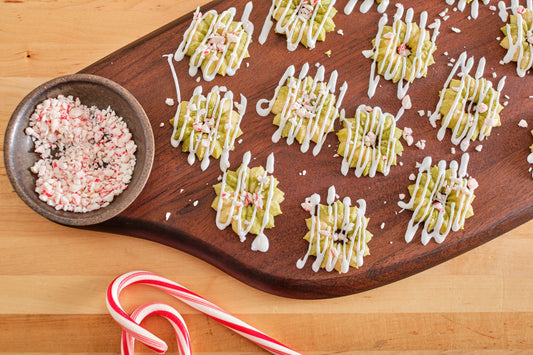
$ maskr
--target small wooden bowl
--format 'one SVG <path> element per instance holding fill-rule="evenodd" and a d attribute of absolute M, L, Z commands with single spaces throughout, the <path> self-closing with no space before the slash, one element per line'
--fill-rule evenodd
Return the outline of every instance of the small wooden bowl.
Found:
<path fill-rule="evenodd" d="M 38 213 L 51 220 L 65 225 L 80 226 L 96 224 L 112 218 L 127 208 L 141 192 L 149 176 L 152 167 L 154 155 L 154 138 L 150 123 L 143 108 L 131 93 L 121 86 L 110 80 L 99 76 L 87 74 L 73 74 L 54 79 L 39 86 L 26 96 L 17 107 L 11 117 L 7 127 L 4 143 L 4 156 L 6 171 L 10 181 L 17 193 L 25 203 Z M 136 164 L 131 181 L 127 189 L 118 196 L 106 207 L 86 213 L 81 213 L 58 211 L 40 200 L 35 190 L 37 176 L 30 171 L 30 167 L 39 159 L 39 155 L 33 152 L 34 146 L 31 138 L 24 132 L 29 123 L 29 119 L 38 104 L 50 97 L 56 97 L 60 94 L 79 98 L 82 104 L 89 106 L 96 106 L 102 110 L 109 106 L 126 122 L 137 146 L 136 157 Z"/>

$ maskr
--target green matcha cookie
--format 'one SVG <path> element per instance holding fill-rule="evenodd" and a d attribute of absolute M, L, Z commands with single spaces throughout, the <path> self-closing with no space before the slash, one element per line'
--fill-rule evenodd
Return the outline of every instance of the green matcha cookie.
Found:
<path fill-rule="evenodd" d="M 357 109 L 354 118 L 346 119 L 342 118 L 343 128 L 336 133 L 340 143 L 337 151 L 339 155 L 343 157 L 341 171 L 343 175 L 347 175 L 349 168 L 355 168 L 355 174 L 357 177 L 370 175 L 371 177 L 375 176 L 376 171 L 388 175 L 391 166 L 397 164 L 397 156 L 403 151 L 403 147 L 399 139 L 402 135 L 402 130 L 396 127 L 396 122 L 394 116 L 388 113 L 383 113 L 379 107 L 372 108 L 365 105 L 360 105 Z"/>
<path fill-rule="evenodd" d="M 231 224 L 233 231 L 244 241 L 248 232 L 265 238 L 262 230 L 274 227 L 274 217 L 282 213 L 280 205 L 284 198 L 284 194 L 277 186 L 279 181 L 271 175 L 273 171 L 273 153 L 269 156 L 266 170 L 262 166 L 249 168 L 250 152 L 246 152 L 242 164 L 236 171 L 226 170 L 220 183 L 213 186 L 217 196 L 211 205 L 217 212 L 216 222 L 219 229 L 224 229 Z M 262 248 L 258 246 L 256 250 L 266 251 L 264 245 L 264 239 Z M 266 249 L 268 249 L 268 240 L 266 240 Z"/>
<path fill-rule="evenodd" d="M 204 170 L 209 166 L 209 155 L 216 159 L 222 157 L 220 166 L 223 170 L 229 163 L 227 162 L 229 151 L 234 149 L 235 140 L 243 133 L 239 127 L 246 108 L 246 100 L 241 94 L 241 104 L 234 103 L 232 91 L 222 93 L 216 85 L 206 96 L 202 95 L 202 87 L 196 87 L 192 98 L 188 101 L 182 101 L 179 105 L 176 116 L 170 120 L 173 130 L 171 142 L 175 148 L 182 142 L 182 152 L 189 152 L 188 162 L 192 165 L 195 160 L 195 155 L 202 162 L 200 167 Z M 233 110 L 234 105 L 239 107 L 239 112 Z"/>
<path fill-rule="evenodd" d="M 483 137 L 490 136 L 493 127 L 501 126 L 500 113 L 504 107 L 499 102 L 500 93 L 492 87 L 492 84 L 484 78 L 475 79 L 467 74 L 460 79 L 452 79 L 446 89 L 441 94 L 443 98 L 442 103 L 438 111 L 442 117 L 449 117 L 448 121 L 442 120 L 443 126 L 447 121 L 447 127 L 452 130 L 454 136 L 468 136 L 470 140 L 475 141 L 482 132 Z"/>
<path fill-rule="evenodd" d="M 234 8 L 218 14 L 215 10 L 211 10 L 203 14 L 197 10 L 194 15 L 192 23 L 185 33 L 183 40 L 175 54 L 175 59 L 179 61 L 186 55 L 191 57 L 190 62 L 190 76 L 196 75 L 198 68 L 202 69 L 204 80 L 209 81 L 213 79 L 216 74 L 223 75 L 234 75 L 244 59 L 249 57 L 248 47 L 251 41 L 251 36 L 252 26 L 234 20 L 235 12 Z"/>
<path fill-rule="evenodd" d="M 377 72 L 388 80 L 391 80 L 396 83 L 401 80 L 405 80 L 409 82 L 413 82 L 415 78 L 426 77 L 429 66 L 435 63 L 432 54 L 436 51 L 436 46 L 430 35 L 428 30 L 422 31 L 417 23 L 411 23 L 410 33 L 407 35 L 407 24 L 400 20 L 396 20 L 392 26 L 384 26 L 379 38 L 372 41 L 374 48 L 374 53 L 373 58 L 377 63 Z"/>
<path fill-rule="evenodd" d="M 472 203 L 475 197 L 474 190 L 479 186 L 475 179 L 467 176 L 466 169 L 468 162 L 468 153 L 464 153 L 460 168 L 454 160 L 446 170 L 446 161 L 441 161 L 435 166 L 431 166 L 431 157 L 426 157 L 420 166 L 416 182 L 408 187 L 411 200 L 407 203 L 401 201 L 397 204 L 402 208 L 413 211 L 413 215 L 409 223 L 405 237 L 406 242 L 410 242 L 417 231 L 420 224 L 423 224 L 422 233 L 422 242 L 425 246 L 432 237 L 439 243 L 443 242 L 450 230 L 457 231 L 464 228 L 465 219 L 474 215 Z"/>
<path fill-rule="evenodd" d="M 359 207 L 351 206 L 351 199 L 346 197 L 343 201 L 335 200 L 335 189 L 333 185 L 328 192 L 328 205 L 320 204 L 320 196 L 315 194 L 306 200 L 302 207 L 311 213 L 311 218 L 306 219 L 306 224 L 309 230 L 303 238 L 309 242 L 309 247 L 305 256 L 297 261 L 297 267 L 302 269 L 310 255 L 316 257 L 311 267 L 316 273 L 321 267 L 330 272 L 334 269 L 341 273 L 347 273 L 350 266 L 357 268 L 363 265 L 363 256 L 370 254 L 367 244 L 372 239 L 372 234 L 366 229 L 369 219 L 364 216 L 366 209 L 366 204 L 364 200 L 358 200 Z"/>
<path fill-rule="evenodd" d="M 505 26 L 501 27 L 501 30 L 505 36 L 499 44 L 508 51 L 503 60 L 506 64 L 511 61 L 517 62 L 517 72 L 520 76 L 524 76 L 527 70 L 533 68 L 533 54 L 532 50 L 533 46 L 533 10 L 519 5 L 518 7 L 513 9 L 513 14 L 509 16 L 511 22 Z"/>
<path fill-rule="evenodd" d="M 269 14 L 277 21 L 275 28 L 275 33 L 285 34 L 287 38 L 287 48 L 291 51 L 297 49 L 298 43 L 302 43 L 305 47 L 314 48 L 317 41 L 324 41 L 327 33 L 332 31 L 336 28 L 333 19 L 337 11 L 333 6 L 336 1 L 328 0 L 275 0 Z M 267 32 L 270 19 L 268 19 L 259 40 L 262 45 L 266 40 Z"/>

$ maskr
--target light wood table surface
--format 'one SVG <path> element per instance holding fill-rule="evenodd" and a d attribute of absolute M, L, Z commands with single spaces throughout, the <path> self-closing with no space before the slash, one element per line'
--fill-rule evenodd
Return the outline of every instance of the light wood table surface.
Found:
<path fill-rule="evenodd" d="M 329 300 L 307 301 L 281 298 L 253 289 L 200 260 L 172 248 L 125 236 L 73 229 L 55 224 L 37 215 L 18 198 L 8 181 L 4 166 L 2 149 L 0 167 L 0 354 L 13 353 L 49 354 L 70 353 L 109 354 L 119 352 L 120 329 L 106 312 L 105 291 L 113 278 L 127 271 L 142 269 L 153 271 L 184 285 L 295 349 L 307 354 L 382 354 L 473 353 L 478 354 L 533 353 L 533 221 L 526 224 L 466 254 L 412 277 L 365 293 Z M 181 0 L 135 1 L 34 0 L 30 1 L 1 1 L 0 6 L 0 139 L 3 143 L 5 129 L 10 115 L 20 100 L 32 89 L 48 79 L 78 71 L 115 50 L 194 9 L 206 1 Z M 264 353 L 261 349 L 169 296 L 148 287 L 133 286 L 121 297 L 128 310 L 150 301 L 162 301 L 170 304 L 182 312 L 191 332 L 193 351 L 205 354 L 245 354 Z M 167 341 L 173 354 L 177 352 L 171 327 L 161 319 L 147 319 L 147 326 Z M 137 346 L 139 353 L 150 353 L 144 346 Z"/>

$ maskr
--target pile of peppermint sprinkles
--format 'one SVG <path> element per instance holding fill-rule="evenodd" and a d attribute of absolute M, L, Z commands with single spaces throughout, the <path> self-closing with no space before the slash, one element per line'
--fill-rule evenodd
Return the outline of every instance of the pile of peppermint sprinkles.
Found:
<path fill-rule="evenodd" d="M 107 206 L 113 199 L 124 191 L 131 180 L 136 161 L 135 154 L 137 147 L 125 122 L 109 107 L 103 111 L 96 107 L 88 107 L 82 104 L 79 99 L 68 96 L 58 95 L 57 98 L 48 98 L 38 105 L 31 116 L 25 132 L 34 141 L 34 150 L 41 158 L 30 169 L 37 177 L 35 191 L 39 194 L 39 198 L 57 210 L 77 212 L 88 212 Z"/>

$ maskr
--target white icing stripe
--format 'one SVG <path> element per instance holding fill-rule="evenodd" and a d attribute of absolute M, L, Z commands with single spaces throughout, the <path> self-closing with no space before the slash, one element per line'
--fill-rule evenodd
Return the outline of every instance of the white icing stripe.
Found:
<path fill-rule="evenodd" d="M 355 142 L 356 137 L 362 137 L 363 141 L 366 136 L 373 134 L 375 138 L 374 149 L 365 149 L 365 155 L 359 153 L 359 157 L 356 163 L 355 174 L 357 177 L 361 177 L 369 162 L 371 164 L 368 176 L 374 177 L 379 164 L 383 159 L 383 175 L 387 176 L 394 161 L 395 150 L 397 141 L 394 136 L 396 128 L 396 122 L 394 117 L 390 114 L 382 112 L 380 107 L 374 107 L 369 113 L 366 109 L 366 105 L 360 105 L 357 109 L 355 115 L 355 134 L 353 131 L 352 123 L 344 118 L 344 111 L 341 112 L 341 121 L 346 124 L 348 134 L 343 154 L 341 169 L 342 174 L 346 176 L 350 168 L 350 165 L 354 158 L 355 153 L 362 150 L 366 144 L 363 142 Z M 383 141 L 383 135 L 387 116 L 391 119 L 390 133 L 387 142 Z M 361 132 L 359 132 L 363 113 L 366 113 L 367 117 L 366 122 Z M 384 155 L 379 154 L 383 143 L 386 144 L 387 149 Z"/>
<path fill-rule="evenodd" d="M 372 6 L 375 0 L 363 0 L 360 7 L 360 12 L 362 13 L 366 13 Z M 344 13 L 347 15 L 351 14 L 354 8 L 358 1 L 359 0 L 349 0 L 344 9 Z M 380 13 L 384 13 L 386 10 L 389 4 L 389 0 L 383 0 L 379 5 L 378 3 L 377 11 Z"/>
<path fill-rule="evenodd" d="M 401 73 L 401 77 L 397 84 L 397 95 L 398 99 L 402 99 L 407 93 L 410 84 L 414 79 L 423 77 L 426 72 L 429 61 L 435 48 L 435 42 L 439 33 L 440 24 L 440 20 L 435 20 L 431 39 L 432 45 L 428 50 L 429 54 L 424 62 L 423 57 L 424 38 L 426 37 L 427 12 L 423 11 L 420 15 L 420 22 L 419 26 L 421 39 L 418 42 L 414 57 L 412 60 L 412 69 L 409 77 L 406 77 L 408 58 L 407 56 L 400 56 L 398 60 L 382 60 L 377 71 L 383 73 L 385 80 L 392 80 L 399 70 Z M 410 40 L 414 14 L 414 10 L 410 8 L 406 11 L 405 18 L 406 29 L 404 40 L 400 43 L 400 35 L 401 19 L 404 13 L 404 9 L 401 4 L 397 4 L 397 10 L 394 16 L 392 27 L 392 32 L 393 36 L 390 40 L 386 48 L 385 57 L 395 55 L 398 47 L 405 45 Z M 369 84 L 368 97 L 372 98 L 379 83 L 379 75 L 376 73 L 378 52 L 382 38 L 381 38 L 384 28 L 388 21 L 387 13 L 383 15 L 378 24 L 378 31 L 375 39 Z M 394 62 L 396 63 L 393 67 Z"/>
<path fill-rule="evenodd" d="M 482 103 L 490 92 L 493 90 L 491 81 L 486 80 L 482 80 L 486 62 L 484 58 L 480 58 L 474 77 L 474 87 L 472 88 L 468 79 L 470 72 L 474 64 L 473 56 L 467 59 L 467 52 L 462 52 L 451 71 L 442 89 L 438 104 L 430 118 L 430 122 L 434 125 L 437 120 L 442 120 L 441 127 L 438 132 L 437 136 L 438 140 L 442 141 L 449 126 L 453 116 L 459 113 L 458 122 L 452 132 L 452 143 L 460 146 L 463 151 L 467 150 L 477 127 L 480 119 L 483 119 L 478 110 L 473 109 L 474 100 L 477 96 L 477 102 Z M 486 111 L 487 113 L 479 133 L 479 140 L 482 141 L 490 132 L 493 126 L 494 117 L 497 113 L 499 102 L 500 92 L 503 88 L 505 83 L 505 76 L 499 81 L 496 94 L 492 96 Z M 458 92 L 446 115 L 443 118 L 439 112 L 444 100 L 445 92 L 449 87 L 450 83 L 456 74 L 460 79 L 459 87 L 451 88 Z M 463 98 L 459 93 L 463 91 L 467 93 L 471 91 L 473 94 L 465 99 L 471 103 L 463 110 L 459 110 L 458 106 Z M 460 133 L 461 126 L 460 122 L 467 119 L 467 116 L 473 120 L 469 125 L 465 125 L 464 129 Z M 468 116 L 467 112 L 473 111 L 473 115 Z"/>
<path fill-rule="evenodd" d="M 201 169 L 206 170 L 210 162 L 210 157 L 213 153 L 218 139 L 219 128 L 222 123 L 222 115 L 224 111 L 221 107 L 228 107 L 233 110 L 234 103 L 232 91 L 226 91 L 223 97 L 218 86 L 213 87 L 206 97 L 202 95 L 202 86 L 195 87 L 192 99 L 187 106 L 183 122 L 180 127 L 179 120 L 179 113 L 181 109 L 181 103 L 178 107 L 173 123 L 173 130 L 171 138 L 171 145 L 176 148 L 183 139 L 189 123 L 194 120 L 193 124 L 193 131 L 189 137 L 189 149 L 188 162 L 191 166 L 196 160 L 196 153 L 201 146 L 205 149 L 201 165 Z M 222 130 L 225 134 L 221 155 L 220 164 L 221 171 L 225 171 L 229 166 L 228 155 L 234 144 L 240 128 L 240 124 L 245 113 L 247 102 L 246 98 L 241 94 L 241 103 L 237 104 L 239 117 L 237 124 L 233 127 L 230 123 L 232 116 L 231 111 L 228 115 L 226 125 Z M 208 117 L 208 107 L 207 103 L 213 103 L 213 117 Z M 202 132 L 201 138 L 194 135 L 199 132 Z M 179 129 L 179 134 L 177 139 L 174 138 Z M 196 114 L 195 118 L 191 117 L 192 112 Z M 200 108 L 203 103 L 205 103 L 205 108 Z M 212 98 L 216 96 L 216 100 Z"/>
<path fill-rule="evenodd" d="M 276 25 L 275 32 L 285 34 L 287 38 L 287 47 L 289 51 L 294 51 L 303 37 L 306 36 L 307 44 L 309 49 L 314 48 L 317 40 L 332 10 L 336 0 L 332 0 L 317 27 L 313 25 L 322 0 L 300 0 L 295 10 L 289 15 L 290 6 L 286 6 L 279 20 Z M 261 32 L 258 41 L 261 45 L 265 43 L 273 24 L 272 18 L 274 14 L 281 10 L 282 0 L 274 0 L 270 8 L 266 18 Z M 308 21 L 310 23 L 307 32 L 303 32 Z M 306 7 L 311 7 L 311 10 L 303 9 Z M 312 34 L 315 27 L 315 35 Z M 299 28 L 298 33 L 294 32 Z"/>
<path fill-rule="evenodd" d="M 306 254 L 296 262 L 297 268 L 302 269 L 305 265 L 311 253 L 313 246 L 316 246 L 316 258 L 312 265 L 312 270 L 317 272 L 325 259 L 326 263 L 325 269 L 329 272 L 333 270 L 340 257 L 341 263 L 341 273 L 345 273 L 349 271 L 350 262 L 355 251 L 358 268 L 363 265 L 363 258 L 365 250 L 365 222 L 366 202 L 362 199 L 358 199 L 357 216 L 354 224 L 350 220 L 351 198 L 345 197 L 342 202 L 344 209 L 340 230 L 322 230 L 320 211 L 320 195 L 314 193 L 310 199 L 310 205 L 311 223 L 309 245 Z M 328 189 L 327 204 L 328 202 L 328 215 L 333 217 L 332 226 L 338 226 L 338 204 L 336 203 L 336 195 L 334 185 Z M 346 242 L 334 242 L 333 235 L 336 234 L 346 238 Z M 321 246 L 321 235 L 327 235 L 322 238 L 326 238 L 323 249 Z"/>
<path fill-rule="evenodd" d="M 175 84 L 177 103 L 181 102 L 181 97 L 179 84 L 177 75 L 172 61 L 173 55 L 171 54 L 165 54 L 167 55 L 163 55 L 163 57 L 166 57 L 171 70 L 172 76 Z"/>
<path fill-rule="evenodd" d="M 466 179 L 466 174 L 469 157 L 467 152 L 462 156 L 460 166 L 454 161 L 450 162 L 451 175 L 448 180 L 452 182 L 450 187 L 446 178 L 446 161 L 442 160 L 438 163 L 438 172 L 436 181 L 430 189 L 432 161 L 431 157 L 426 157 L 420 165 L 419 171 L 411 197 L 410 201 L 406 203 L 402 201 L 397 202 L 399 207 L 405 209 L 413 209 L 415 205 L 417 197 L 421 196 L 428 199 L 429 203 L 418 203 L 412 214 L 405 235 L 405 240 L 408 244 L 411 241 L 418 230 L 419 226 L 423 223 L 423 227 L 421 235 L 421 242 L 425 246 L 433 237 L 437 243 L 443 243 L 450 230 L 457 231 L 464 225 L 468 208 L 474 197 L 473 192 L 476 187 L 469 187 Z M 455 202 L 451 203 L 448 209 L 443 206 L 439 209 L 433 201 L 438 200 L 438 194 L 443 195 L 442 199 L 446 201 L 451 192 L 454 191 L 461 192 L 457 208 Z M 436 222 L 431 232 L 428 230 L 433 219 L 429 218 L 435 211 L 438 211 Z M 445 221 L 444 216 L 449 212 L 449 218 L 447 228 L 442 234 L 441 229 Z M 421 180 L 424 173 L 427 174 L 427 179 L 422 187 Z M 419 222 L 415 221 L 417 215 Z"/>
<path fill-rule="evenodd" d="M 272 136 L 272 140 L 275 144 L 281 139 L 283 131 L 288 123 L 292 123 L 287 138 L 287 144 L 291 145 L 296 137 L 300 129 L 305 122 L 305 118 L 294 113 L 293 105 L 298 93 L 304 91 L 305 79 L 309 69 L 309 64 L 305 63 L 302 68 L 298 78 L 295 78 L 295 69 L 293 65 L 287 68 L 276 88 L 272 100 L 262 99 L 258 101 L 256 107 L 257 113 L 261 116 L 266 116 L 270 113 L 281 87 L 287 84 L 288 88 L 288 94 L 281 115 L 280 123 L 278 128 Z M 333 71 L 326 86 L 328 88 L 324 92 L 320 91 L 314 103 L 314 114 L 308 120 L 305 135 L 300 149 L 304 153 L 308 151 L 311 140 L 317 134 L 318 137 L 317 142 L 313 150 L 313 155 L 318 155 L 327 137 L 328 132 L 333 130 L 335 119 L 332 119 L 328 126 L 325 118 L 320 126 L 320 117 L 330 117 L 333 111 L 338 111 L 347 90 L 347 84 L 345 81 L 340 88 L 338 98 L 335 104 L 330 100 L 328 106 L 325 105 L 327 97 L 329 93 L 334 94 L 336 89 L 336 84 L 338 75 L 337 71 Z M 325 72 L 324 66 L 320 66 L 313 80 L 313 84 L 311 88 L 305 90 L 306 94 L 313 93 L 316 89 L 317 85 L 323 83 Z M 268 107 L 262 107 L 268 103 Z"/>
<path fill-rule="evenodd" d="M 473 0 L 470 5 L 471 7 L 471 16 L 473 19 L 477 19 L 479 14 L 479 0 Z M 459 11 L 463 12 L 468 2 L 467 0 L 458 0 L 457 7 Z M 446 3 L 451 6 L 455 5 L 455 0 L 446 0 Z M 490 0 L 483 0 L 483 4 L 488 4 Z"/>
<path fill-rule="evenodd" d="M 199 67 L 204 66 L 203 73 L 204 80 L 209 81 L 213 80 L 225 61 L 226 56 L 230 47 L 230 44 L 234 43 L 235 49 L 231 54 L 225 70 L 228 76 L 232 76 L 240 66 L 247 52 L 247 49 L 250 43 L 253 30 L 253 25 L 249 23 L 248 19 L 253 7 L 251 2 L 247 3 L 242 17 L 245 23 L 239 21 L 235 31 L 230 33 L 229 28 L 235 17 L 236 8 L 231 8 L 219 14 L 214 10 L 211 10 L 202 15 L 198 7 L 194 14 L 192 23 L 185 33 L 183 39 L 174 55 L 174 59 L 178 61 L 182 60 L 192 44 L 199 25 L 208 15 L 212 15 L 213 19 L 208 30 L 206 35 L 196 49 L 190 60 L 189 73 L 192 76 L 196 76 Z M 245 33 L 249 34 L 244 42 L 244 46 L 240 55 L 238 57 L 236 50 L 241 44 Z M 220 37 L 221 43 L 209 43 L 214 40 L 211 36 Z M 206 63 L 205 60 L 208 54 L 212 54 Z M 212 74 L 208 74 L 211 70 Z"/>
<path fill-rule="evenodd" d="M 531 69 L 533 65 L 533 28 L 529 28 L 525 33 L 524 28 L 527 28 L 527 24 L 522 14 L 518 11 L 519 7 L 522 11 L 526 10 L 520 5 L 518 0 L 512 0 L 510 8 L 517 21 L 516 25 L 517 25 L 516 41 L 513 40 L 513 36 L 511 34 L 511 28 L 510 24 L 506 24 L 506 28 L 507 38 L 509 42 L 509 48 L 503 59 L 503 63 L 509 63 L 516 57 L 517 64 L 516 68 L 517 76 L 524 77 L 527 71 Z M 529 60 L 525 63 L 525 67 L 522 69 L 522 63 L 526 52 L 523 46 L 524 42 L 529 44 Z M 533 0 L 527 0 L 527 10 L 533 12 Z M 505 14 L 505 20 L 507 20 L 507 15 L 505 5 L 502 1 L 498 5 Z M 531 41 L 527 39 L 531 37 Z"/>
<path fill-rule="evenodd" d="M 267 168 L 262 176 L 257 179 L 259 184 L 258 191 L 262 191 L 267 182 L 270 184 L 266 198 L 262 197 L 263 204 L 253 203 L 253 210 L 250 218 L 243 219 L 241 196 L 248 193 L 246 183 L 248 178 L 249 170 L 248 166 L 251 159 L 251 153 L 249 151 L 244 154 L 242 164 L 238 176 L 236 189 L 232 197 L 230 192 L 226 192 L 226 187 L 227 171 L 225 171 L 222 178 L 220 194 L 217 206 L 216 221 L 217 226 L 221 231 L 231 224 L 234 219 L 237 223 L 237 233 L 242 243 L 253 226 L 257 217 L 257 213 L 260 208 L 264 210 L 263 218 L 261 222 L 260 232 L 252 243 L 251 250 L 265 252 L 269 250 L 269 241 L 267 237 L 264 233 L 264 230 L 269 221 L 270 216 L 269 212 L 274 195 L 275 187 L 275 178 L 270 175 L 274 170 L 274 156 L 272 152 L 267 159 Z M 221 221 L 221 215 L 223 208 L 223 203 L 225 198 L 231 198 L 230 210 L 225 221 Z M 235 215 L 235 209 L 240 211 Z"/>

